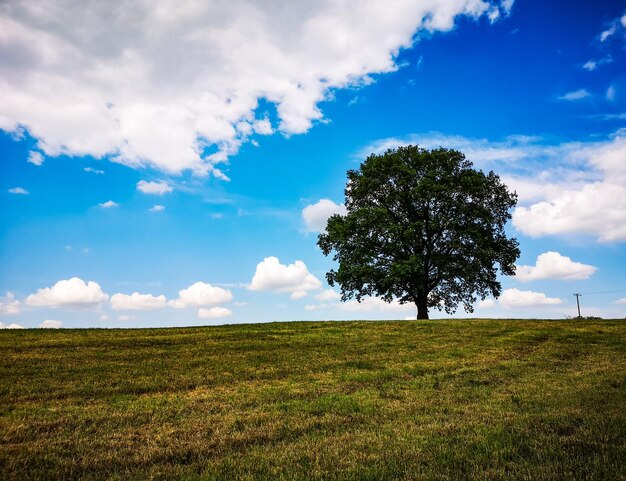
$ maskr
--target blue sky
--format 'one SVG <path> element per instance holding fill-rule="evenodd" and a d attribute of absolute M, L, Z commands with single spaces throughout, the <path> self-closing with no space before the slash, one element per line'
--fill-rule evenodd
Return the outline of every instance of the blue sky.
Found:
<path fill-rule="evenodd" d="M 341 212 L 346 170 L 356 168 L 367 154 L 407 143 L 458 148 L 479 168 L 495 170 L 520 197 L 508 232 L 519 240 L 522 253 L 516 278 L 503 278 L 503 297 L 476 305 L 476 317 L 563 317 L 576 315 L 574 292 L 582 292 L 583 315 L 626 316 L 626 10 L 616 2 L 568 2 L 452 0 L 429 2 L 402 1 L 382 7 L 379 2 L 299 2 L 279 12 L 262 2 L 235 1 L 224 4 L 194 1 L 120 2 L 117 9 L 105 9 L 96 2 L 80 2 L 71 10 L 52 0 L 28 3 L 8 1 L 0 10 L 0 174 L 0 322 L 4 325 L 64 327 L 141 327 L 316 319 L 402 319 L 415 315 L 415 306 L 387 305 L 373 298 L 361 304 L 340 302 L 324 280 L 333 263 L 316 248 L 317 232 L 331 213 Z"/>

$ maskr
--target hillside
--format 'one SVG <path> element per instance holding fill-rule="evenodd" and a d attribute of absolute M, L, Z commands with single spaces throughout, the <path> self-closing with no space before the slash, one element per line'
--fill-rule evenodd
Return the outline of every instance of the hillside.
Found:
<path fill-rule="evenodd" d="M 372 480 L 376 479 L 439 480 L 487 479 L 626 479 L 626 321 L 575 321 L 466 320 L 456 321 L 274 323 L 201 328 L 117 330 L 46 330 L 0 331 L 0 479 L 197 479 Z"/>

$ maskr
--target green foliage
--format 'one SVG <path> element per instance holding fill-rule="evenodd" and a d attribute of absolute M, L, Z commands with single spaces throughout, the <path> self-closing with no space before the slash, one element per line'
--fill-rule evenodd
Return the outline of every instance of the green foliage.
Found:
<path fill-rule="evenodd" d="M 497 265 L 503 275 L 514 275 L 514 263 L 519 255 L 517 240 L 507 238 L 504 228 L 517 199 L 492 171 L 487 174 L 474 169 L 461 152 L 442 148 L 429 151 L 415 146 L 407 146 L 368 157 L 358 170 L 348 170 L 348 181 L 345 191 L 346 216 L 334 215 L 328 220 L 326 231 L 319 236 L 318 244 L 325 255 L 333 254 L 340 267 L 326 274 L 330 285 L 339 284 L 343 300 L 373 295 L 388 301 L 398 299 L 400 303 L 412 302 L 418 306 L 418 318 L 428 318 L 428 307 L 434 307 L 452 314 L 460 304 L 469 312 L 473 311 L 472 303 L 488 296 L 499 297 L 501 286 L 497 279 Z"/>
<path fill-rule="evenodd" d="M 491 319 L 431 322 L 308 322 L 225 326 L 206 328 L 107 330 L 0 330 L 0 480 L 142 480 L 146 479 L 332 481 L 391 480 L 418 481 L 500 480 L 515 481 L 626 480 L 626 321 L 540 321 Z"/>

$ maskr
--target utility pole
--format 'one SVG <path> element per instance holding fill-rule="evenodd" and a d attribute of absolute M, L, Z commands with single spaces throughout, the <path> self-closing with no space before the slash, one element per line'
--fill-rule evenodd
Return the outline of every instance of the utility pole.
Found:
<path fill-rule="evenodd" d="M 574 293 L 576 294 L 573 294 L 576 298 L 578 313 L 578 318 L 581 318 L 580 307 L 579 301 L 579 297 L 583 295 L 579 293 Z"/>

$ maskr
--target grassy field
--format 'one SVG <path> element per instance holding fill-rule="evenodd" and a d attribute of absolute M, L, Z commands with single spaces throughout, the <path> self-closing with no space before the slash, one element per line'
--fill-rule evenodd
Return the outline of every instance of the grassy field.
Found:
<path fill-rule="evenodd" d="M 201 328 L 122 330 L 46 330 L 0 331 L 0 479 L 43 479 L 338 480 L 444 480 L 487 479 L 528 480 L 626 480 L 626 321 L 525 321 L 475 320 L 471 321 L 279 323 Z"/>

